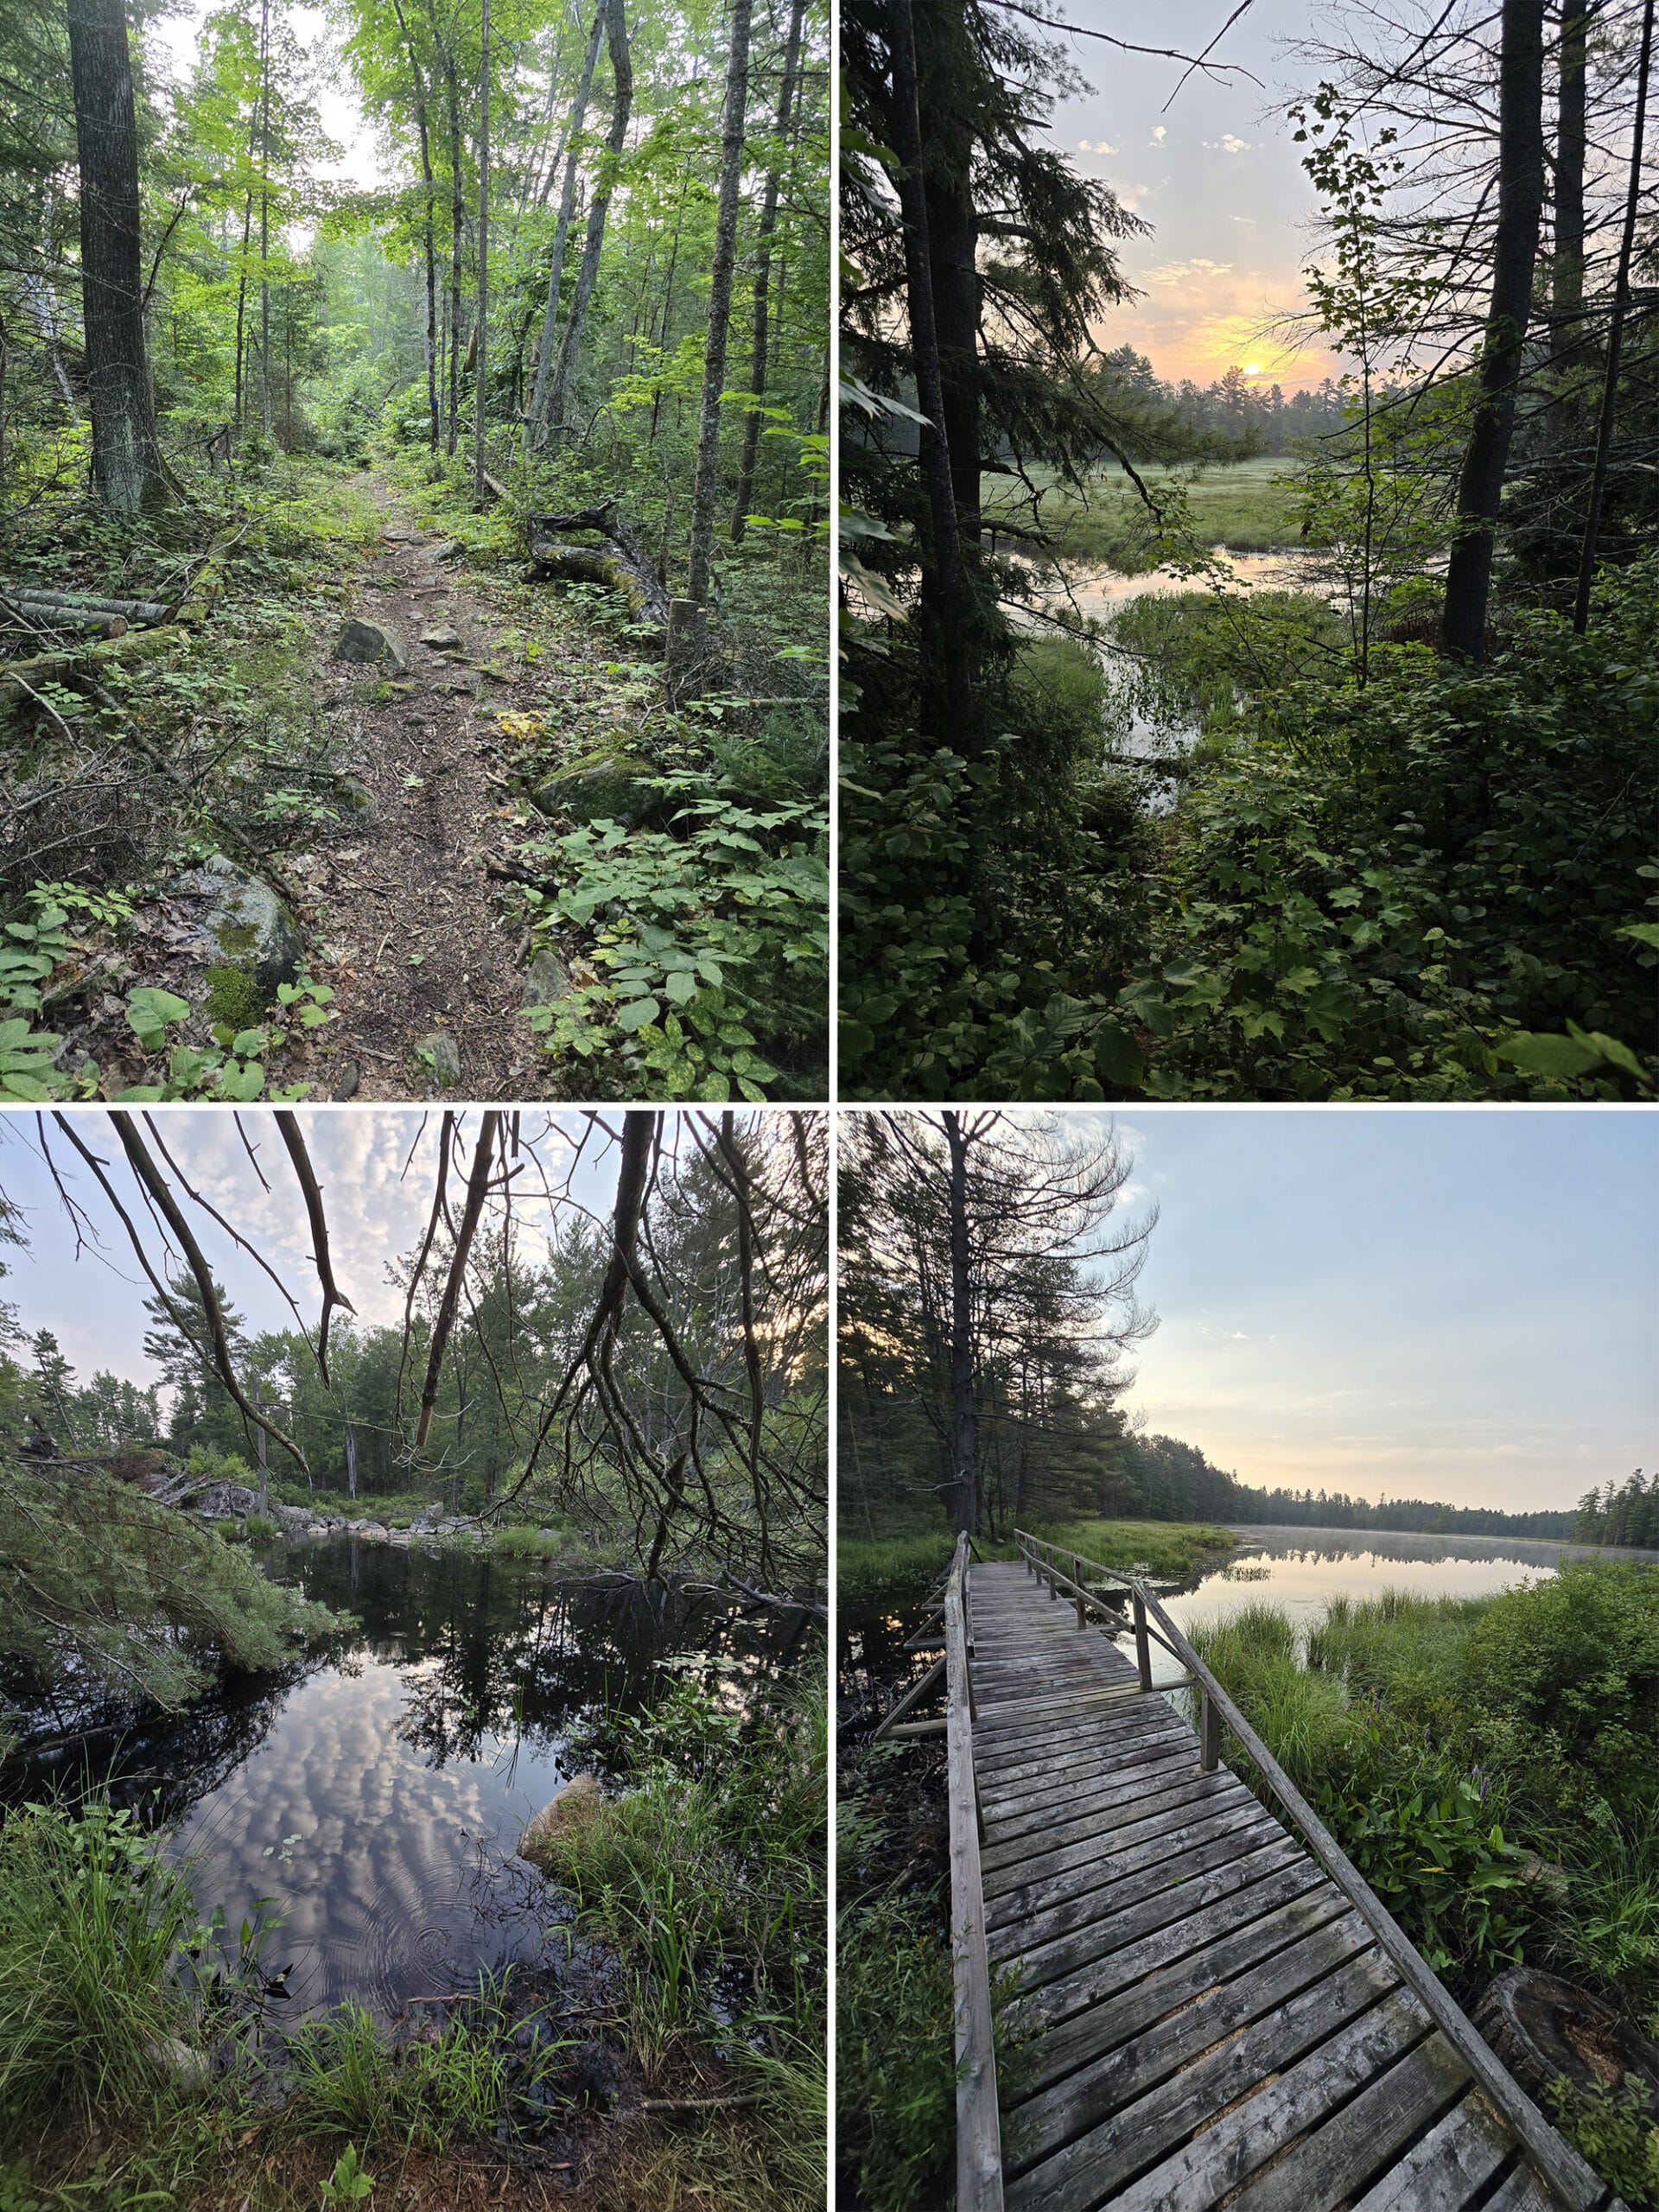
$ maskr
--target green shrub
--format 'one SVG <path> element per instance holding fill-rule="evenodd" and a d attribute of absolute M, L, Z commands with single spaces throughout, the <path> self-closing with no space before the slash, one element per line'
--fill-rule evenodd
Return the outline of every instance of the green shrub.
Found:
<path fill-rule="evenodd" d="M 1618 2093 L 1603 2084 L 1586 2093 L 1576 2091 L 1564 2080 L 1553 2087 L 1549 2100 L 1559 2125 L 1604 2180 L 1611 2184 L 1628 2206 L 1659 2207 L 1659 2126 L 1655 2124 L 1652 2094 L 1640 2077 L 1628 2075 Z"/>

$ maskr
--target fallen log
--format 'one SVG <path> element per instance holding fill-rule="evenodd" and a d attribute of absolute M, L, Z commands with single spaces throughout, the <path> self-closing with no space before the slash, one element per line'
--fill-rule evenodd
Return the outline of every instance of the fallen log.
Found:
<path fill-rule="evenodd" d="M 164 620 L 168 611 L 166 605 L 155 601 L 88 594 L 58 592 L 31 586 L 0 585 L 0 600 L 19 607 L 61 609 L 73 613 L 124 617 L 130 622 L 149 623 Z"/>
<path fill-rule="evenodd" d="M 79 631 L 109 639 L 126 636 L 130 626 L 123 614 L 58 607 L 45 607 L 0 599 L 0 630 L 32 637 Z"/>
<path fill-rule="evenodd" d="M 77 672 L 95 672 L 111 664 L 139 661 L 179 641 L 185 635 L 181 625 L 171 624 L 126 633 L 121 637 L 42 653 L 10 665 L 0 664 L 0 699 L 20 700 L 33 696 L 33 687 L 42 681 L 60 681 Z"/>
<path fill-rule="evenodd" d="M 626 593 L 637 613 L 658 628 L 666 628 L 669 620 L 669 596 L 646 555 L 629 530 L 616 516 L 613 503 L 563 515 L 534 514 L 526 517 L 532 566 L 544 573 L 567 581 L 596 582 Z M 604 542 L 598 547 L 569 546 L 546 537 L 546 531 L 585 529 L 594 531 Z"/>

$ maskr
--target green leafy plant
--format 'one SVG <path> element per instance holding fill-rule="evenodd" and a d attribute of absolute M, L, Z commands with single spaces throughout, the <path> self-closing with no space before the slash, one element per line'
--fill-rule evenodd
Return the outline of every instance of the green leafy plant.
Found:
<path fill-rule="evenodd" d="M 348 2145 L 337 2158 L 333 2172 L 322 2185 L 322 2202 L 327 2207 L 357 2205 L 363 2202 L 373 2190 L 376 2180 L 360 2166 L 355 2145 Z"/>

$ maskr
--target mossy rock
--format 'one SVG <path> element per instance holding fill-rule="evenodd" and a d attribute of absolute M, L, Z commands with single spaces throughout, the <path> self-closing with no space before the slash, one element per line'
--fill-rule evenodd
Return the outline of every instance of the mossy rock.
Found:
<path fill-rule="evenodd" d="M 209 901 L 201 922 L 221 955 L 207 970 L 210 1012 L 214 1020 L 227 1020 L 238 1028 L 252 1026 L 274 1000 L 278 984 L 296 981 L 305 956 L 305 940 L 297 923 L 281 897 L 269 886 L 219 853 L 183 880 L 182 888 Z"/>
<path fill-rule="evenodd" d="M 643 780 L 657 773 L 653 762 L 619 747 L 598 750 L 564 764 L 535 786 L 531 801 L 542 814 L 587 823 L 607 818 L 632 830 L 650 825 L 664 808 L 663 796 Z"/>
<path fill-rule="evenodd" d="M 573 1777 L 556 1792 L 550 1802 L 527 1823 L 518 1845 L 518 1855 L 542 1867 L 556 1839 L 582 1832 L 594 1820 L 605 1802 L 601 1786 L 594 1775 L 585 1773 Z"/>

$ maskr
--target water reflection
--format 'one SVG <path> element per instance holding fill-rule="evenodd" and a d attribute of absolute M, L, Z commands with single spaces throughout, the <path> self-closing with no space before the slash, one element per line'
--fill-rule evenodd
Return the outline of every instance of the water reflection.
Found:
<path fill-rule="evenodd" d="M 740 1611 L 709 1591 L 648 1590 L 625 1581 L 561 1585 L 537 1568 L 451 1554 L 436 1557 L 343 1539 L 275 1554 L 266 1570 L 359 1624 L 297 1662 L 283 1676 L 233 1677 L 183 1715 L 110 1714 L 80 1751 L 49 1739 L 61 1713 L 38 1708 L 44 1741 L 11 1763 L 0 1782 L 10 1799 L 106 1780 L 118 1800 L 143 1803 L 175 1829 L 204 1907 L 222 1902 L 232 1930 L 266 1897 L 280 1923 L 267 1963 L 291 1961 L 289 2018 L 353 1997 L 388 2019 L 414 1999 L 448 1993 L 473 1982 L 480 1965 L 532 1958 L 555 1965 L 566 1948 L 552 1893 L 514 1854 L 523 1825 L 591 1754 L 572 1744 L 587 1721 L 648 1703 L 671 1659 L 741 1703 L 801 1657 L 814 1630 L 806 1613 Z"/>

